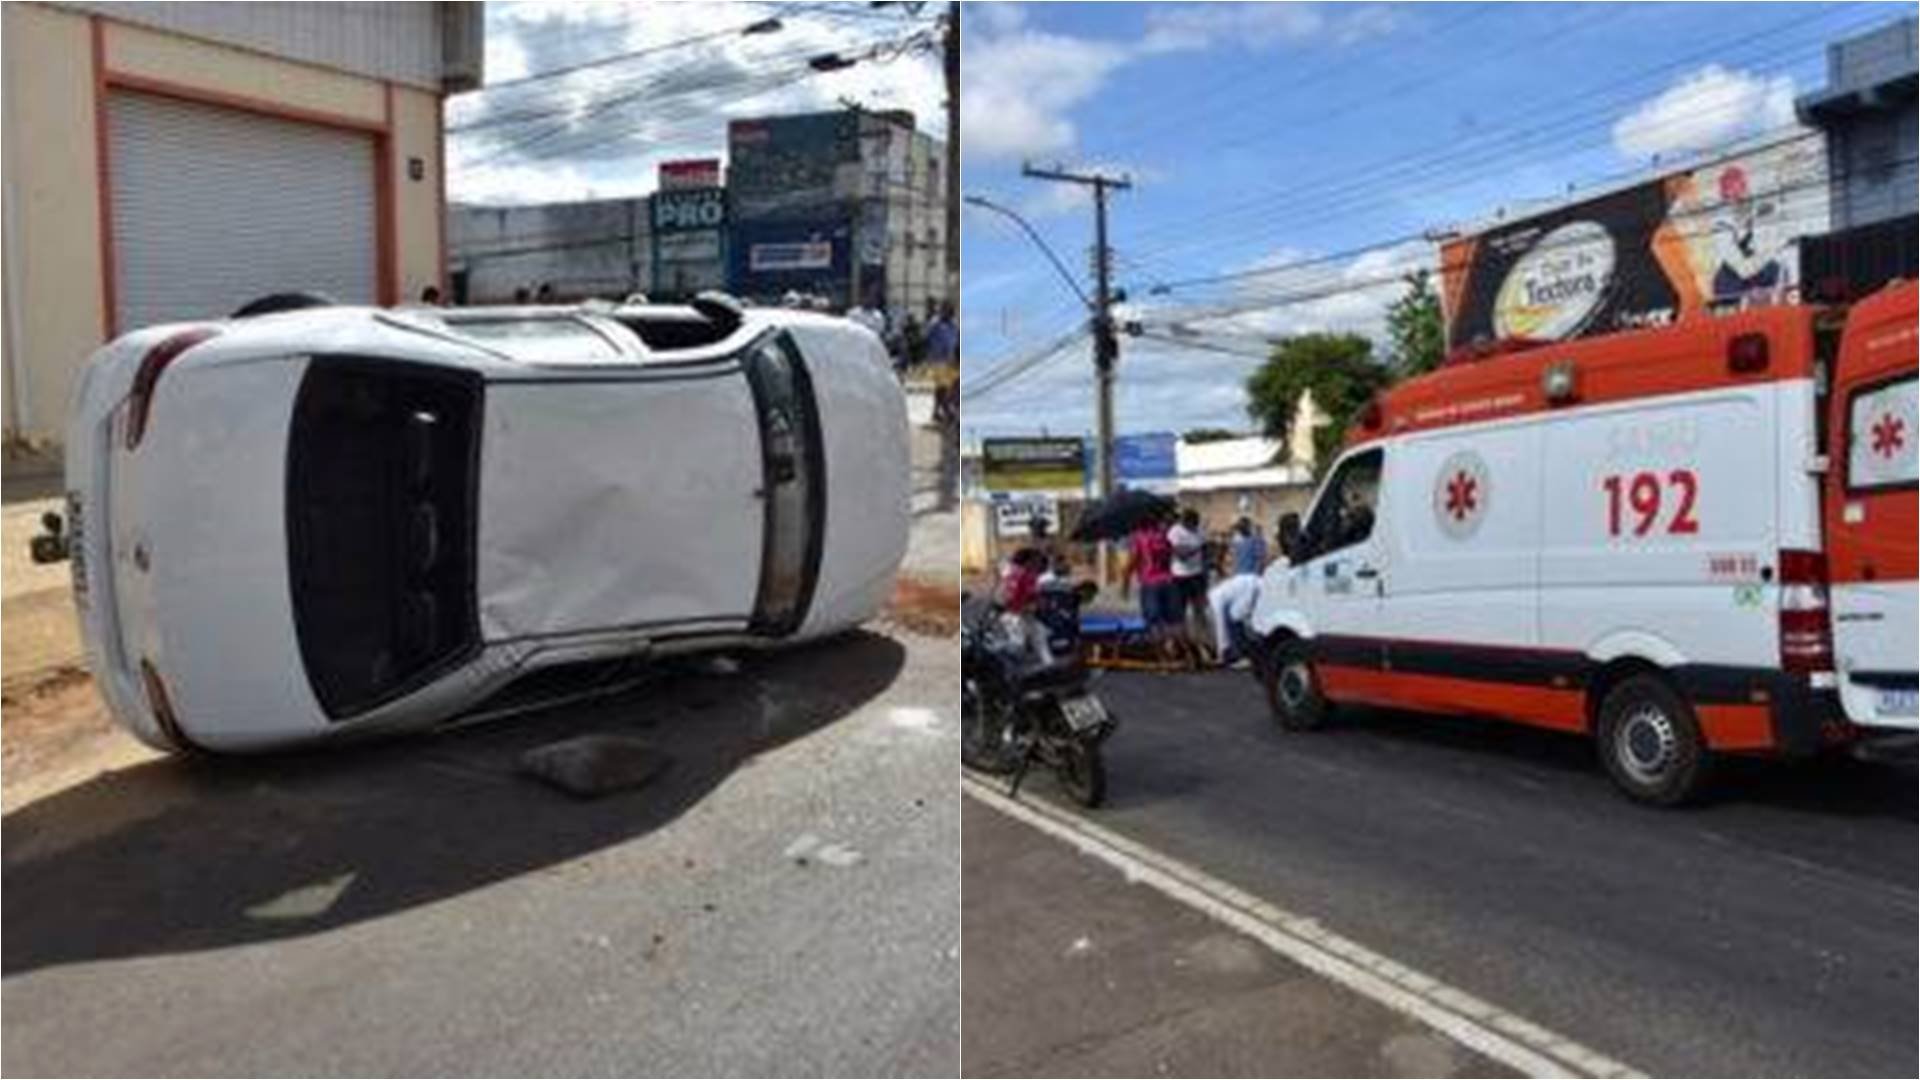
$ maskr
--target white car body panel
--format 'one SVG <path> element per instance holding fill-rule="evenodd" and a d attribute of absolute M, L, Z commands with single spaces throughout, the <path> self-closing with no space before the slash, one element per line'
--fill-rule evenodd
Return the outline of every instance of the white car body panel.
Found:
<path fill-rule="evenodd" d="M 482 638 L 489 641 L 720 618 L 742 628 L 752 613 L 760 563 L 762 512 L 756 493 L 762 482 L 758 427 L 751 397 L 736 366 L 707 375 L 642 382 L 551 384 L 500 380 L 488 385 L 482 454 L 478 584 Z"/>
<path fill-rule="evenodd" d="M 78 607 L 96 682 L 116 719 L 145 742 L 176 749 L 151 709 L 139 669 L 144 659 L 162 674 L 182 738 L 203 749 L 245 751 L 442 723 L 529 670 L 568 661 L 718 648 L 759 648 L 817 638 L 868 620 L 888 597 L 909 529 L 905 400 L 872 336 L 840 319 L 753 309 L 724 341 L 654 355 L 609 312 L 551 308 L 458 311 L 321 308 L 214 323 L 221 334 L 185 352 L 157 383 L 147 435 L 136 452 L 123 449 L 125 401 L 142 356 L 187 324 L 138 330 L 98 350 L 79 382 L 69 424 L 66 459 Z M 334 355 L 385 358 L 477 372 L 486 381 L 475 570 L 482 644 L 460 663 L 405 693 L 344 719 L 328 718 L 302 664 L 289 577 L 286 494 L 289 421 L 304 372 Z M 735 358 L 767 334 L 785 331 L 798 344 L 814 389 L 825 451 L 825 501 L 819 572 L 803 622 L 784 638 L 748 633 L 761 560 L 760 435 L 751 390 Z M 589 328 L 610 346 L 569 352 L 548 342 L 474 338 L 461 331 L 467 318 L 554 320 Z M 697 380 L 661 376 L 703 366 L 727 373 Z M 656 640 L 648 626 L 670 622 L 677 635 Z"/>

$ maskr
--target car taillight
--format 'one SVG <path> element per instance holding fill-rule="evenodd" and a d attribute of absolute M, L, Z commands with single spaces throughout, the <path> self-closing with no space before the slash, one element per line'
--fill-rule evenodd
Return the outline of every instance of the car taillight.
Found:
<path fill-rule="evenodd" d="M 1783 550 L 1780 554 L 1780 592 L 1779 625 L 1781 666 L 1784 670 L 1796 672 L 1830 671 L 1833 667 L 1833 650 L 1829 614 L 1826 559 L 1822 553 L 1802 550 Z"/>
<path fill-rule="evenodd" d="M 217 335 L 220 330 L 212 327 L 202 327 L 179 332 L 163 340 L 150 349 L 142 359 L 135 376 L 129 397 L 125 445 L 129 452 L 137 447 L 145 435 L 154 388 L 164 370 L 189 349 Z"/>

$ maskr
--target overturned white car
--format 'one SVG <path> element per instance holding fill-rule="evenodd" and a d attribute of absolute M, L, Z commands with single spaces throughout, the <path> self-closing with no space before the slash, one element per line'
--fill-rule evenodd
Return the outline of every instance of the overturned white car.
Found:
<path fill-rule="evenodd" d="M 146 742 L 168 749 L 259 750 L 356 733 L 431 726 L 470 714 L 527 677 L 560 665 L 792 643 L 838 632 L 870 618 L 886 599 L 907 541 L 910 457 L 903 397 L 874 335 L 842 320 L 782 310 L 746 309 L 719 295 L 692 306 L 388 310 L 322 306 L 135 331 L 94 356 L 77 393 L 67 438 L 67 529 L 74 590 L 97 683 L 118 720 Z"/>

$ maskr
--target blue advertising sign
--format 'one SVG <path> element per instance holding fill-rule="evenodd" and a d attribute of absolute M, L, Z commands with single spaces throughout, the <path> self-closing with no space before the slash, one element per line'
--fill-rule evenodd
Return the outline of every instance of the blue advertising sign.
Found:
<path fill-rule="evenodd" d="M 734 222 L 727 245 L 729 288 L 743 297 L 772 301 L 789 290 L 826 296 L 844 305 L 851 282 L 851 222 L 843 218 L 836 220 L 776 222 Z"/>
<path fill-rule="evenodd" d="M 1150 490 L 1170 490 L 1176 485 L 1178 473 L 1176 451 L 1177 437 L 1172 431 L 1117 436 L 1114 441 L 1114 470 L 1116 483 L 1127 487 Z"/>

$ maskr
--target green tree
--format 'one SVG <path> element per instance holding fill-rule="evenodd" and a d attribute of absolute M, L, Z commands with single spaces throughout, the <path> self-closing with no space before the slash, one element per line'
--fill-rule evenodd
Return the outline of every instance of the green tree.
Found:
<path fill-rule="evenodd" d="M 1431 273 L 1423 269 L 1406 276 L 1408 292 L 1387 309 L 1387 328 L 1391 351 L 1387 360 L 1397 378 L 1408 378 L 1431 371 L 1441 363 L 1445 354 L 1445 332 L 1440 301 L 1432 286 Z"/>
<path fill-rule="evenodd" d="M 1334 457 L 1355 414 L 1393 381 L 1393 374 L 1373 357 L 1372 342 L 1357 334 L 1312 333 L 1285 339 L 1274 346 L 1271 356 L 1247 379 L 1248 413 L 1267 437 L 1281 441 L 1285 455 L 1302 392 L 1311 390 L 1317 407 L 1333 421 L 1313 432 L 1317 467 L 1324 468 Z"/>

